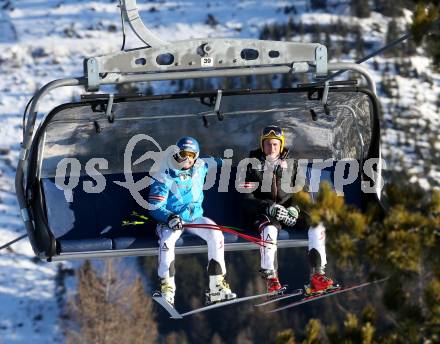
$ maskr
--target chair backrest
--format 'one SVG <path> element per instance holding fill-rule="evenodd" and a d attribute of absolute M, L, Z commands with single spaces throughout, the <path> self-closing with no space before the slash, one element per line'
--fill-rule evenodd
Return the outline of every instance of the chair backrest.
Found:
<path fill-rule="evenodd" d="M 42 183 L 44 194 L 49 228 L 59 243 L 62 251 L 80 251 L 107 250 L 133 247 L 136 240 L 143 239 L 135 247 L 157 247 L 157 240 L 155 232 L 156 223 L 151 220 L 142 225 L 122 226 L 122 222 L 128 220 L 139 220 L 132 216 L 133 211 L 148 216 L 148 211 L 139 206 L 128 190 L 114 183 L 125 179 L 122 173 L 115 175 L 106 175 L 106 186 L 103 192 L 95 194 L 85 192 L 81 187 L 85 181 L 92 180 L 90 176 L 81 176 L 78 187 L 73 190 L 73 202 L 67 202 L 63 191 L 56 186 L 54 178 L 43 179 Z M 218 192 L 219 172 L 214 186 L 205 192 L 204 206 L 204 215 L 212 219 L 219 224 L 240 227 L 255 235 L 250 228 L 245 228 L 246 221 L 240 208 L 240 195 L 235 188 L 235 181 L 236 169 L 232 168 L 228 192 Z M 306 186 L 314 198 L 320 182 L 327 181 L 334 187 L 334 170 L 335 164 L 322 170 L 315 168 L 311 163 L 307 165 L 306 180 Z M 355 182 L 344 187 L 345 196 L 347 203 L 360 206 L 360 179 Z M 148 173 L 138 173 L 133 177 L 137 180 L 144 177 Z M 141 193 L 145 200 L 150 190 L 146 188 Z M 290 239 L 290 233 L 281 237 L 286 239 Z"/>

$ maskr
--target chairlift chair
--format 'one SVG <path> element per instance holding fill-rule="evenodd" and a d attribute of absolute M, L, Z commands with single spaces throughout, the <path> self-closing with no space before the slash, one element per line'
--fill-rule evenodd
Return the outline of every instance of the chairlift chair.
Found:
<path fill-rule="evenodd" d="M 292 156 L 303 161 L 300 170 L 304 178 L 304 189 L 315 196 L 323 180 L 333 185 L 336 162 L 346 159 L 359 161 L 361 169 L 354 182 L 343 187 L 346 202 L 362 208 L 380 199 L 381 164 L 364 168 L 364 162 L 371 158 L 380 158 L 380 108 L 372 77 L 364 67 L 353 63 L 328 63 L 326 46 L 321 44 L 252 40 L 203 38 L 174 42 L 164 42 L 153 35 L 143 24 L 139 16 L 135 0 L 124 0 L 121 9 L 125 19 L 146 47 L 84 59 L 84 77 L 60 79 L 49 83 L 36 92 L 29 106 L 16 177 L 16 191 L 24 223 L 34 252 L 41 259 L 56 260 L 147 255 L 156 255 L 158 250 L 153 221 L 140 226 L 122 226 L 123 222 L 135 212 L 146 215 L 146 211 L 126 186 L 128 167 L 134 182 L 144 182 L 145 187 L 139 190 L 139 196 L 146 200 L 148 193 L 148 179 L 153 166 L 151 158 L 136 162 L 146 151 L 158 152 L 157 143 L 164 149 L 175 143 L 177 138 L 186 135 L 195 136 L 201 144 L 203 155 L 222 158 L 231 163 L 230 181 L 226 188 L 220 186 L 220 168 L 214 171 L 214 186 L 205 192 L 204 208 L 206 215 L 222 225 L 238 226 L 241 220 L 238 192 L 234 188 L 238 162 L 257 144 L 257 135 L 264 126 L 275 123 L 283 127 L 286 133 L 286 145 L 291 147 Z M 104 85 L 117 85 L 150 81 L 279 74 L 284 73 L 313 73 L 317 82 L 286 89 L 231 89 L 150 96 L 95 93 Z M 86 92 L 79 101 L 59 105 L 47 114 L 36 127 L 39 103 L 52 89 L 82 85 Z M 307 247 L 307 233 L 281 230 L 278 247 Z M 176 245 L 176 253 L 193 253 L 207 251 L 204 243 L 196 237 L 183 235 Z M 332 71 L 353 70 L 363 76 L 368 87 L 360 87 L 356 81 L 324 81 Z M 254 244 L 225 234 L 225 250 L 243 250 L 259 248 Z M 376 176 L 377 190 L 372 194 L 361 192 L 362 183 L 371 182 L 372 171 Z M 334 160 L 318 170 L 312 159 Z M 129 141 L 133 143 L 130 162 L 124 158 Z M 57 170 L 67 173 L 61 179 Z M 146 135 L 153 137 L 156 142 L 146 139 Z M 63 185 L 74 185 L 68 191 Z M 232 149 L 232 155 L 224 149 Z"/>

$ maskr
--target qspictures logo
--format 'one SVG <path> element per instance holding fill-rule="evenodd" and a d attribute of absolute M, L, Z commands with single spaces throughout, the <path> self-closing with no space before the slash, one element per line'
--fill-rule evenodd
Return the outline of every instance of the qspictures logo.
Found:
<path fill-rule="evenodd" d="M 287 159 L 279 162 L 282 171 L 281 188 L 285 193 L 295 193 L 303 190 L 313 193 L 318 193 L 321 181 L 330 179 L 337 194 L 343 196 L 345 187 L 359 181 L 361 171 L 369 180 L 363 180 L 360 184 L 361 190 L 365 193 L 380 193 L 383 187 L 383 183 L 380 172 L 385 166 L 385 162 L 381 159 L 369 159 L 364 162 L 360 172 L 360 163 L 354 159 L 345 159 L 336 161 L 332 159 L 325 160 L 321 159 Z M 144 134 L 139 134 L 134 136 L 128 141 L 124 151 L 123 180 L 112 182 L 123 188 L 127 189 L 138 205 L 148 210 L 158 209 L 157 201 L 154 205 L 144 198 L 141 193 L 152 185 L 155 181 L 167 184 L 169 191 L 180 198 L 180 187 L 169 176 L 171 168 L 178 169 L 177 163 L 174 159 L 174 165 L 170 167 L 170 162 L 178 151 L 178 147 L 173 145 L 163 150 L 157 141 L 151 136 Z M 109 162 L 103 158 L 92 158 L 84 165 L 84 173 L 95 181 L 85 180 L 80 183 L 83 167 L 77 158 L 63 158 L 57 164 L 55 180 L 56 187 L 63 191 L 66 202 L 73 202 L 75 189 L 80 188 L 86 193 L 97 194 L 105 191 L 107 184 L 104 172 L 109 169 Z M 253 193 L 258 187 L 263 192 L 270 192 L 272 183 L 273 173 L 275 167 L 253 158 L 244 158 L 237 164 L 234 187 L 238 193 Z M 233 150 L 225 147 L 223 157 L 214 157 L 202 158 L 199 163 L 203 163 L 207 165 L 208 172 L 202 181 L 204 190 L 208 190 L 216 185 L 218 168 L 220 171 L 217 192 L 229 192 L 231 185 Z M 139 180 L 135 180 L 132 168 L 148 160 L 153 162 L 148 173 Z M 133 153 L 137 145 L 141 143 L 152 143 L 157 150 L 146 152 L 133 161 Z M 261 183 L 246 182 L 246 173 L 249 167 L 263 173 L 263 179 Z"/>

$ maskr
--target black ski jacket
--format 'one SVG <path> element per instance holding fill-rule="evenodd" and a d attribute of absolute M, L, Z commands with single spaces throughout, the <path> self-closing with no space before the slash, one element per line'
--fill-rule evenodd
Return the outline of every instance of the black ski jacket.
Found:
<path fill-rule="evenodd" d="M 265 156 L 261 149 L 250 151 L 249 157 L 257 159 L 260 166 L 257 168 L 249 164 L 247 165 L 245 181 L 239 184 L 243 189 L 255 187 L 258 182 L 258 188 L 251 193 L 242 193 L 242 206 L 247 216 L 251 216 L 253 220 L 258 219 L 261 215 L 265 215 L 267 207 L 275 203 L 280 204 L 286 207 L 292 205 L 292 193 L 286 192 L 287 187 L 293 187 L 296 179 L 297 169 L 297 161 L 292 159 L 288 160 L 288 150 L 284 150 L 277 165 L 272 171 L 268 170 L 268 164 L 265 159 Z M 266 178 L 264 182 L 267 186 L 270 185 L 266 190 L 262 190 L 264 176 Z M 284 173 L 288 174 L 283 178 Z"/>

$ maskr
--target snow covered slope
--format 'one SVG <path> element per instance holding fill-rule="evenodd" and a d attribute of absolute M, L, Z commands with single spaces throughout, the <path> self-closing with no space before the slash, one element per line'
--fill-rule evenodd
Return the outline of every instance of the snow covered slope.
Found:
<path fill-rule="evenodd" d="M 38 88 L 54 79 L 82 75 L 82 58 L 119 50 L 122 42 L 117 1 L 55 0 L 0 0 L 0 245 L 24 233 L 14 194 L 13 183 L 21 135 L 21 115 L 27 102 Z M 228 37 L 257 37 L 265 24 L 287 22 L 290 15 L 294 21 L 309 25 L 342 22 L 350 26 L 361 25 L 364 41 L 375 48 L 384 42 L 389 18 L 373 12 L 370 18 L 360 19 L 350 16 L 347 1 L 328 0 L 330 13 L 310 12 L 309 1 L 199 0 L 173 1 L 138 1 L 143 21 L 163 39 L 170 41 L 205 36 Z M 427 59 L 420 50 L 420 56 L 411 58 L 413 69 L 417 70 L 418 77 L 395 76 L 396 70 L 391 66 L 385 74 L 396 83 L 392 91 L 395 95 L 391 99 L 382 86 L 378 88 L 385 113 L 384 122 L 386 126 L 383 139 L 385 146 L 385 157 L 407 165 L 406 169 L 412 168 L 424 186 L 433 186 L 440 178 L 440 163 L 432 162 L 432 146 L 436 155 L 440 150 L 440 144 L 435 140 L 440 130 L 440 121 L 437 104 L 440 91 L 440 76 L 430 71 Z M 5 250 L 0 253 L 0 343 L 26 343 L 31 337 L 34 343 L 58 342 L 63 340 L 58 324 L 58 311 L 54 278 L 57 270 L 57 265 L 34 261 L 29 243 L 23 241 L 13 246 L 13 252 Z M 55 106 L 77 97 L 82 91 L 77 88 L 53 91 L 41 105 L 42 115 Z M 378 83 L 383 83 L 382 72 L 395 60 L 378 57 L 375 78 Z M 129 33 L 126 49 L 140 45 L 134 36 Z M 407 13 L 397 22 L 403 26 L 409 19 L 411 14 Z M 311 35 L 291 37 L 295 41 L 312 39 Z M 335 33 L 329 33 L 334 45 L 341 38 Z M 354 59 L 355 51 L 349 51 L 343 58 Z M 399 112 L 397 105 L 406 107 Z M 293 2 L 296 11 L 290 10 Z M 430 78 L 422 77 L 425 72 Z"/>

